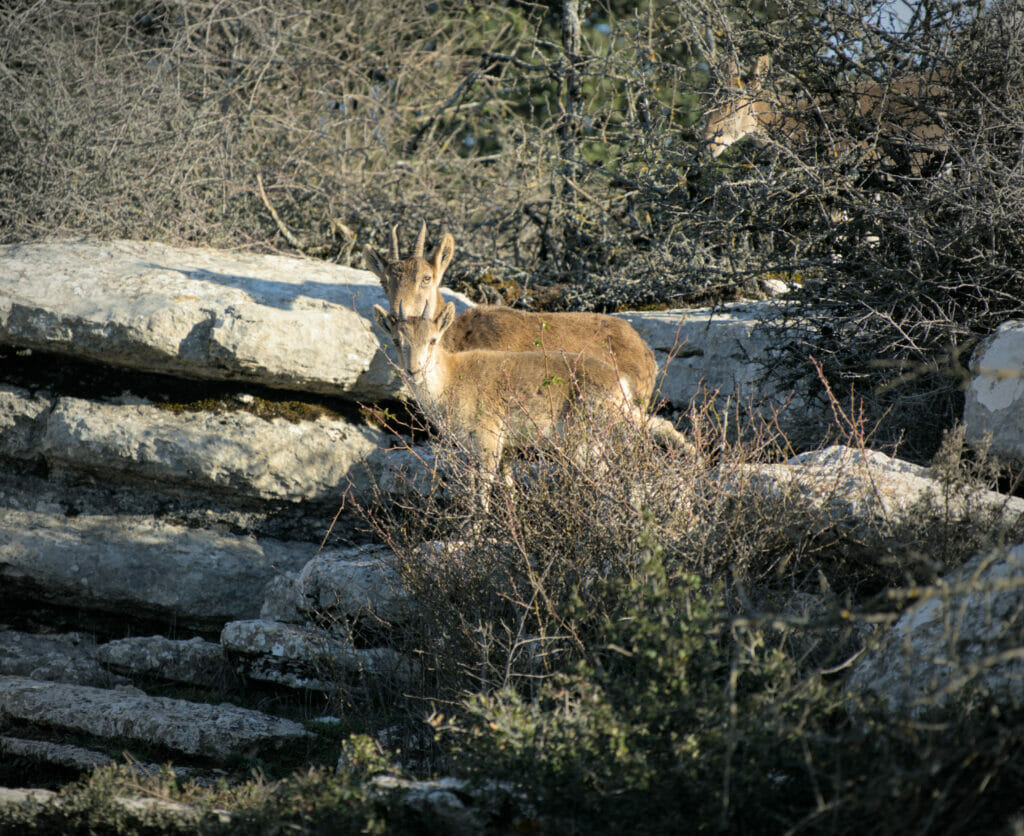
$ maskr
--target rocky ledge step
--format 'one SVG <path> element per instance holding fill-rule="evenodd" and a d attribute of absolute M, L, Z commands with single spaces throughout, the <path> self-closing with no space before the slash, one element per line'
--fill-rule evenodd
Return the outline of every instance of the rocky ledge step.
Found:
<path fill-rule="evenodd" d="M 314 555 L 315 545 L 241 536 L 165 523 L 143 515 L 82 514 L 68 517 L 61 513 L 0 508 L 0 610 L 30 601 L 119 617 L 175 623 L 178 629 L 217 631 L 228 621 L 255 617 L 261 610 L 266 584 L 280 573 L 298 571 Z"/>
<path fill-rule="evenodd" d="M 150 483 L 155 489 L 213 493 L 242 500 L 290 502 L 314 501 L 340 504 L 348 490 L 364 496 L 378 486 L 395 486 L 401 482 L 399 471 L 415 465 L 400 449 L 388 447 L 388 436 L 380 429 L 322 415 L 313 420 L 264 419 L 241 409 L 208 412 L 179 412 L 132 397 L 119 402 L 99 402 L 70 397 L 52 398 L 0 383 L 0 455 L 23 461 L 45 461 L 51 469 L 96 475 L 128 483 Z"/>
<path fill-rule="evenodd" d="M 387 302 L 374 274 L 317 260 L 170 246 L 150 242 L 61 240 L 0 246 L 0 342 L 65 353 L 127 368 L 205 379 L 251 380 L 282 388 L 363 398 L 393 397 L 400 387 L 373 331 L 372 306 Z M 462 311 L 470 305 L 463 296 L 445 291 Z"/>
<path fill-rule="evenodd" d="M 227 703 L 213 705 L 163 697 L 152 697 L 136 691 L 113 690 L 12 677 L 0 677 L 0 713 L 11 720 L 105 738 L 121 738 L 159 747 L 186 755 L 220 761 L 236 755 L 252 757 L 263 747 L 279 747 L 307 737 L 309 733 L 298 723 Z"/>

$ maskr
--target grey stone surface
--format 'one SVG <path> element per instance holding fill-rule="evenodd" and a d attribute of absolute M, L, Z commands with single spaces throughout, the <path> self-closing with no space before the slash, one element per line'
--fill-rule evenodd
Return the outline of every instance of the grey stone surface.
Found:
<path fill-rule="evenodd" d="M 19 721 L 105 737 L 119 737 L 161 746 L 181 753 L 222 760 L 234 754 L 252 755 L 263 745 L 282 745 L 307 736 L 305 730 L 297 723 L 226 703 L 213 705 L 163 697 L 153 697 L 138 693 L 39 681 L 15 677 L 0 677 L 0 713 Z"/>
<path fill-rule="evenodd" d="M 177 820 L 179 825 L 186 822 L 193 824 L 198 828 L 200 823 L 225 824 L 231 823 L 232 816 L 230 812 L 220 809 L 202 809 L 161 798 L 117 795 L 113 797 L 112 801 L 131 813 L 161 813 Z M 49 790 L 37 788 L 25 789 L 0 787 L 0 806 L 22 806 L 31 809 L 39 806 L 51 804 L 60 807 L 65 801 L 59 794 Z"/>
<path fill-rule="evenodd" d="M 46 419 L 52 406 L 52 398 L 40 395 L 35 395 L 18 387 L 0 383 L 0 456 L 16 459 L 31 459 L 39 456 L 39 439 L 45 426 Z"/>
<path fill-rule="evenodd" d="M 925 598 L 904 611 L 883 642 L 860 659 L 847 679 L 849 688 L 877 693 L 894 709 L 917 712 L 962 698 L 968 690 L 1019 709 L 1024 700 L 1024 543 L 1008 549 L 980 554 L 925 592 Z"/>
<path fill-rule="evenodd" d="M 864 451 L 838 446 L 797 457 L 788 464 L 759 464 L 737 467 L 724 481 L 725 486 L 757 488 L 776 496 L 794 490 L 805 507 L 819 510 L 829 517 L 848 523 L 900 525 L 917 519 L 927 503 L 953 521 L 964 519 L 972 512 L 980 512 L 1000 520 L 1003 525 L 1018 526 L 1024 523 L 1024 499 L 982 489 L 950 490 L 938 479 L 932 477 L 928 470 L 875 451 Z"/>
<path fill-rule="evenodd" d="M 395 395 L 399 386 L 379 348 L 372 326 L 371 305 L 387 303 L 373 274 L 312 259 L 219 251 L 200 247 L 179 248 L 152 242 L 55 240 L 0 246 L 0 342 L 60 352 L 129 368 L 207 379 L 251 380 L 282 388 L 369 398 Z M 465 298 L 446 291 L 445 295 L 465 310 Z"/>
<path fill-rule="evenodd" d="M 75 398 L 60 398 L 48 419 L 40 450 L 51 465 L 173 486 L 275 500 L 333 499 L 339 502 L 350 485 L 357 491 L 366 491 L 370 485 L 369 458 L 386 442 L 382 431 L 326 418 L 295 423 L 279 418 L 268 421 L 246 412 L 207 413 L 199 412 L 176 414 L 153 405 L 99 403 Z"/>
<path fill-rule="evenodd" d="M 240 669 L 249 678 L 301 689 L 331 691 L 342 686 L 344 679 L 357 675 L 406 681 L 417 672 L 415 665 L 392 648 L 356 648 L 335 633 L 308 625 L 287 624 L 263 619 L 229 622 L 221 633 L 221 644 Z"/>
<path fill-rule="evenodd" d="M 0 675 L 14 675 L 35 679 L 104 687 L 108 687 L 125 682 L 123 678 L 104 669 L 99 662 L 96 641 L 90 634 L 78 632 L 59 634 L 35 634 L 0 627 Z"/>
<path fill-rule="evenodd" d="M 222 690 L 235 683 L 234 672 L 218 643 L 206 641 L 198 637 L 188 640 L 175 640 L 159 635 L 131 637 L 107 642 L 96 648 L 96 659 L 111 671 L 130 676 L 143 676 L 196 685 L 215 690 Z"/>
<path fill-rule="evenodd" d="M 57 795 L 54 791 L 38 788 L 10 788 L 0 787 L 0 806 L 21 804 L 28 805 L 42 805 L 53 801 Z"/>
<path fill-rule="evenodd" d="M 809 419 L 818 422 L 820 409 L 810 405 L 803 399 L 764 381 L 766 370 L 772 363 L 770 350 L 775 339 L 763 325 L 778 315 L 777 304 L 770 301 L 731 303 L 712 308 L 621 313 L 620 317 L 632 324 L 654 351 L 660 374 L 656 395 L 682 408 L 705 390 L 716 393 L 720 408 L 728 397 L 734 409 L 737 403 L 768 418 L 778 413 L 780 425 L 788 432 L 797 433 Z"/>
<path fill-rule="evenodd" d="M 349 548 L 324 550 L 311 560 L 288 582 L 277 581 L 269 586 L 261 617 L 293 622 L 297 620 L 342 623 L 354 618 L 371 617 L 389 622 L 400 621 L 408 617 L 410 604 L 402 589 L 399 577 L 392 565 L 393 555 L 388 548 L 377 546 L 361 546 Z"/>
<path fill-rule="evenodd" d="M 23 511 L 0 508 L 0 608 L 7 600 L 29 600 L 114 614 L 173 619 L 183 626 L 217 630 L 226 621 L 255 616 L 259 612 L 267 582 L 281 572 L 296 571 L 308 561 L 315 548 L 307 544 L 255 538 L 162 523 L 142 515 L 80 515 L 69 518 L 60 513 Z"/>
<path fill-rule="evenodd" d="M 79 746 L 36 740 L 29 740 L 6 736 L 0 736 L 0 752 L 12 756 L 18 756 L 84 771 L 111 764 L 112 760 L 108 755 Z"/>
<path fill-rule="evenodd" d="M 1024 320 L 1005 322 L 975 350 L 971 363 L 971 379 L 965 395 L 964 416 L 966 441 L 977 444 L 991 438 L 991 452 L 1018 464 L 1024 463 Z"/>

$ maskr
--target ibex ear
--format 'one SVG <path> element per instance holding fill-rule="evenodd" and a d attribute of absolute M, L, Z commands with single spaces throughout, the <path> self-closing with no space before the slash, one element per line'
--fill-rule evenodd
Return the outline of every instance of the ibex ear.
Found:
<path fill-rule="evenodd" d="M 385 262 L 379 253 L 371 245 L 365 245 L 363 248 L 364 261 L 367 268 L 377 276 L 382 286 L 387 289 L 386 283 L 387 279 L 386 277 Z"/>
<path fill-rule="evenodd" d="M 752 83 L 758 87 L 761 87 L 766 82 L 772 66 L 771 54 L 763 54 L 757 58 L 755 64 L 752 75 Z"/>
<path fill-rule="evenodd" d="M 440 314 L 436 317 L 435 322 L 439 333 L 442 334 L 452 325 L 456 314 L 455 306 L 453 302 L 448 302 L 442 309 Z"/>
<path fill-rule="evenodd" d="M 720 77 L 725 79 L 727 84 L 732 87 L 741 88 L 744 86 L 738 65 L 734 59 L 730 58 L 720 64 L 718 70 Z"/>
<path fill-rule="evenodd" d="M 374 305 L 373 310 L 374 320 L 382 331 L 390 336 L 393 336 L 393 331 L 396 320 L 392 314 L 379 305 Z"/>
<path fill-rule="evenodd" d="M 444 272 L 450 264 L 453 258 L 455 245 L 453 236 L 449 233 L 445 233 L 432 257 L 434 276 L 435 283 L 439 285 Z"/>

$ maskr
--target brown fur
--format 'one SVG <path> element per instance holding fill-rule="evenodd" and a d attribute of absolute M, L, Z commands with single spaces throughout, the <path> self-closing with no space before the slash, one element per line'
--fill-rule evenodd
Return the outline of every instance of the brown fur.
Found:
<path fill-rule="evenodd" d="M 444 348 L 451 353 L 481 349 L 519 352 L 530 351 L 564 352 L 589 355 L 602 360 L 619 371 L 640 403 L 647 405 L 653 396 L 658 367 L 652 351 L 631 325 L 617 317 L 588 313 L 536 313 L 495 306 L 480 306 L 460 314 L 444 336 Z M 425 226 L 421 230 L 417 248 L 421 254 L 404 259 L 397 259 L 397 245 L 393 246 L 390 258 L 386 259 L 370 247 L 365 248 L 366 263 L 377 276 L 388 298 L 390 308 L 399 318 L 436 315 L 442 308 L 441 280 L 454 254 L 454 240 L 450 234 L 444 235 L 438 248 L 429 259 L 423 257 L 421 242 L 425 234 Z"/>
<path fill-rule="evenodd" d="M 740 93 L 736 98 L 709 112 L 704 136 L 713 157 L 717 157 L 731 145 L 748 136 L 762 143 L 793 137 L 794 142 L 803 143 L 810 139 L 816 122 L 810 112 L 835 106 L 827 99 L 795 98 L 774 94 L 764 87 L 771 65 L 770 56 L 762 55 L 757 60 L 752 74 L 747 78 L 741 76 L 734 62 L 726 62 L 720 70 Z M 921 103 L 939 95 L 943 89 L 937 75 L 928 77 L 911 75 L 884 86 L 873 81 L 852 84 L 849 91 L 855 98 L 855 116 L 870 120 L 885 135 L 887 122 L 892 136 L 909 133 L 916 144 L 926 146 L 924 150 L 912 154 L 911 168 L 916 174 L 944 145 L 945 133 L 934 117 L 921 110 Z M 870 154 L 877 158 L 883 152 L 873 149 Z M 852 143 L 839 143 L 837 147 L 852 147 Z"/>
<path fill-rule="evenodd" d="M 435 421 L 451 430 L 477 460 L 488 485 L 499 472 L 503 451 L 536 445 L 538 439 L 559 436 L 573 414 L 597 413 L 612 420 L 624 420 L 638 427 L 647 424 L 658 442 L 691 450 L 692 446 L 665 418 L 646 416 L 637 405 L 629 381 L 611 365 L 593 356 L 542 351 L 513 352 L 481 349 L 451 352 L 444 345 L 443 336 L 456 321 L 454 304 L 448 302 L 436 317 L 428 315 L 402 319 L 375 305 L 375 321 L 396 343 L 403 372 L 408 378 L 420 407 Z"/>

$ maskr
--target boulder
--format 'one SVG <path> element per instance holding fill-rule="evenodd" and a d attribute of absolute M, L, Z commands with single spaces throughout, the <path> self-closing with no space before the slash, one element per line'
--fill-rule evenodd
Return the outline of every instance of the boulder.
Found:
<path fill-rule="evenodd" d="M 107 766 L 114 761 L 106 754 L 78 746 L 37 740 L 29 740 L 7 736 L 0 736 L 0 752 L 13 757 L 22 757 L 30 760 L 52 764 L 82 771 L 90 771 L 98 767 Z"/>
<path fill-rule="evenodd" d="M 218 630 L 226 621 L 254 617 L 260 612 L 265 584 L 280 572 L 296 571 L 306 564 L 315 548 L 308 544 L 240 536 L 169 524 L 142 515 L 66 515 L 49 511 L 22 511 L 0 508 L 0 607 L 26 600 L 114 615 L 171 621 L 183 628 Z"/>
<path fill-rule="evenodd" d="M 378 344 L 371 313 L 373 304 L 387 304 L 374 274 L 312 259 L 222 251 L 198 247 L 174 247 L 154 242 L 55 240 L 0 246 L 0 342 L 62 353 L 132 369 L 205 379 L 254 381 L 279 388 L 368 398 L 393 397 L 401 388 Z M 444 295 L 462 310 L 470 306 L 464 297 L 446 290 Z"/>
<path fill-rule="evenodd" d="M 931 507 L 954 522 L 965 520 L 972 513 L 982 514 L 1003 526 L 1024 526 L 1024 500 L 993 491 L 950 486 L 932 475 L 929 469 L 876 452 L 838 445 L 796 456 L 785 464 L 755 464 L 735 468 L 725 479 L 724 485 L 753 487 L 778 496 L 794 490 L 805 507 L 850 526 L 883 524 L 893 526 L 919 522 L 922 510 Z"/>
<path fill-rule="evenodd" d="M 991 442 L 990 452 L 1017 465 L 1024 464 L 1024 320 L 1005 322 L 975 350 L 970 366 L 971 378 L 965 396 L 964 412 L 965 440 L 975 444 Z"/>
<path fill-rule="evenodd" d="M 1024 624 L 1024 544 L 980 554 L 923 592 L 922 598 L 904 612 L 879 645 L 868 652 L 856 663 L 847 680 L 851 690 L 874 692 L 892 709 L 917 713 L 969 697 L 982 697 L 1018 709 L 1024 704 Z"/>
<path fill-rule="evenodd" d="M 261 618 L 296 623 L 306 622 L 346 624 L 356 619 L 369 617 L 387 622 L 395 622 L 408 618 L 410 603 L 402 589 L 398 575 L 391 563 L 393 556 L 389 548 L 371 545 L 339 549 L 326 549 L 315 556 L 293 577 L 276 579 L 268 585 Z"/>
<path fill-rule="evenodd" d="M 275 747 L 294 742 L 308 735 L 298 723 L 225 703 L 213 705 L 163 697 L 153 697 L 134 691 L 110 690 L 14 677 L 0 677 L 0 714 L 17 721 L 107 738 L 122 738 L 208 759 L 223 760 L 234 755 L 253 756 L 264 746 Z"/>
<path fill-rule="evenodd" d="M 36 395 L 18 387 L 0 383 L 0 456 L 13 459 L 30 459 L 37 458 L 39 454 L 39 441 L 53 403 L 51 398 L 40 395 Z"/>

